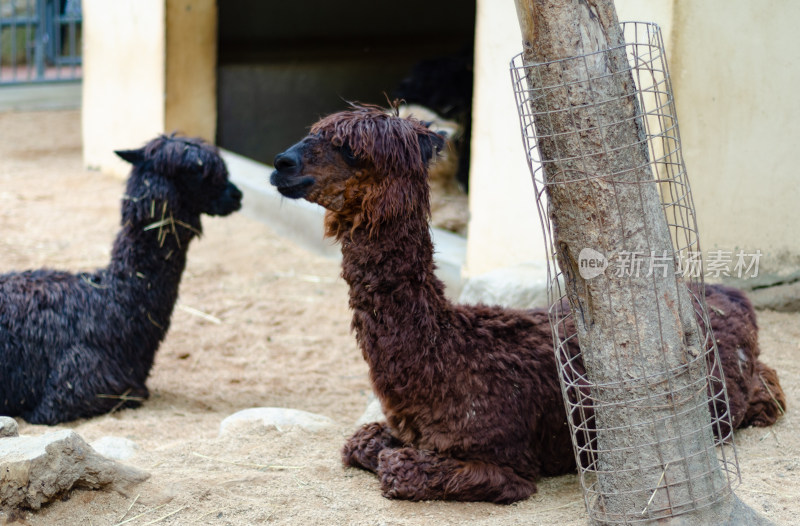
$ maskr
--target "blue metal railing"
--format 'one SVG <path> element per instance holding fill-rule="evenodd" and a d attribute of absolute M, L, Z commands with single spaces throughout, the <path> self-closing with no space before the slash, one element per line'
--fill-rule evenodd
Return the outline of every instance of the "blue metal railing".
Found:
<path fill-rule="evenodd" d="M 81 30 L 82 13 L 80 0 L 0 0 L 0 84 L 34 83 L 56 81 L 79 80 L 82 76 Z"/>

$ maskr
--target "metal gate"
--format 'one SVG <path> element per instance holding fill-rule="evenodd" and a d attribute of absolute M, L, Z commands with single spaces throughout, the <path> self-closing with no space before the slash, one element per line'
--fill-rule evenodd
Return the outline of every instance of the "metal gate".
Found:
<path fill-rule="evenodd" d="M 81 0 L 0 0 L 0 84 L 36 83 L 58 81 L 80 80 L 82 76 L 81 62 L 82 18 Z"/>

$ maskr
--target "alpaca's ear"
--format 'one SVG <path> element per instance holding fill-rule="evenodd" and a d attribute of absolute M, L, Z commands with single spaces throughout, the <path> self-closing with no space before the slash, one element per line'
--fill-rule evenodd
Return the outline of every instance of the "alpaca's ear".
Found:
<path fill-rule="evenodd" d="M 425 165 L 442 150 L 445 144 L 445 138 L 440 134 L 429 132 L 430 133 L 418 134 L 418 138 L 422 160 Z"/>
<path fill-rule="evenodd" d="M 145 157 L 144 152 L 144 148 L 133 150 L 115 150 L 115 153 L 124 160 L 134 165 L 140 164 L 144 161 Z"/>

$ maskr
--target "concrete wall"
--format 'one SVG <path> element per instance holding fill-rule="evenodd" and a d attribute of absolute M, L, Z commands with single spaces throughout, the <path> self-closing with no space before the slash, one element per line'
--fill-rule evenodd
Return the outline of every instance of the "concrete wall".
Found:
<path fill-rule="evenodd" d="M 84 69 L 82 113 L 84 160 L 86 165 L 108 172 L 124 174 L 127 170 L 126 165 L 113 154 L 113 150 L 134 147 L 163 130 L 164 112 L 163 98 L 165 78 L 164 0 L 83 0 Z"/>
<path fill-rule="evenodd" d="M 470 219 L 464 275 L 473 276 L 499 268 L 531 262 L 542 262 L 545 258 L 545 248 L 531 179 L 520 134 L 519 120 L 511 88 L 509 66 L 510 58 L 522 51 L 521 36 L 514 2 L 498 2 L 491 0 L 478 0 L 476 26 L 475 59 L 475 92 L 473 108 L 472 162 L 470 172 Z M 670 30 L 672 0 L 617 0 L 616 4 L 620 20 L 656 21 L 667 36 Z"/>
<path fill-rule="evenodd" d="M 800 270 L 800 238 L 796 226 L 799 218 L 800 186 L 797 174 L 797 146 L 800 142 L 800 98 L 797 93 L 800 77 L 797 28 L 800 23 L 800 2 L 785 0 L 751 2 L 747 0 L 705 0 L 700 2 L 676 1 L 671 64 L 684 155 L 694 195 L 703 251 L 716 250 L 754 252 L 761 249 L 760 274 L 765 278 L 775 275 L 785 275 Z"/>
<path fill-rule="evenodd" d="M 125 176 L 130 168 L 113 154 L 113 150 L 137 147 L 158 134 L 179 129 L 188 134 L 214 139 L 216 118 L 215 79 L 216 14 L 213 0 L 83 0 L 84 73 L 82 107 L 82 122 L 85 165 L 107 172 Z"/>
<path fill-rule="evenodd" d="M 217 48 L 217 9 L 215 0 L 168 0 L 166 12 L 166 43 L 165 114 L 164 131 L 178 131 L 191 135 L 198 135 L 211 141 L 215 140 L 217 116 L 216 105 L 217 84 L 216 80 Z"/>
<path fill-rule="evenodd" d="M 469 204 L 470 214 L 466 261 L 463 273 L 468 276 L 481 274 L 493 269 L 545 258 L 545 253 L 533 188 L 520 133 L 519 121 L 510 82 L 509 63 L 513 55 L 521 52 L 521 38 L 514 3 L 510 1 L 478 0 L 477 5 L 474 74 L 473 124 L 472 131 Z"/>
<path fill-rule="evenodd" d="M 619 19 L 658 22 L 665 37 L 677 108 L 684 156 L 696 206 L 702 248 L 706 257 L 710 250 L 761 252 L 760 273 L 785 275 L 800 269 L 800 237 L 794 231 L 800 194 L 792 151 L 800 141 L 800 100 L 795 93 L 800 77 L 796 56 L 796 26 L 800 20 L 800 3 L 789 0 L 754 2 L 746 0 L 616 0 Z M 471 217 L 465 274 L 474 275 L 498 268 L 539 260 L 545 255 L 528 169 L 525 161 L 507 68 L 510 57 L 521 50 L 521 39 L 513 3 L 479 0 L 476 34 L 476 68 L 470 204 Z"/>

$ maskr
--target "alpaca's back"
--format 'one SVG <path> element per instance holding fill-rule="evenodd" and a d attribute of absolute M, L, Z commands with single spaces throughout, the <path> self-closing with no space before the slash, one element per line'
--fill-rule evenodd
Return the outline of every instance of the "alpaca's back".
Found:
<path fill-rule="evenodd" d="M 730 423 L 734 429 L 750 425 L 765 426 L 770 425 L 776 421 L 786 407 L 785 397 L 774 370 L 759 360 L 758 329 L 755 312 L 750 302 L 742 291 L 728 286 L 713 284 L 705 286 L 705 296 L 711 328 L 718 348 L 722 372 L 717 369 L 710 372 L 715 376 L 724 376 L 729 402 Z M 560 324 L 560 340 L 574 335 L 576 331 L 573 319 L 569 317 Z M 568 358 L 574 357 L 580 350 L 577 344 L 577 338 L 572 337 L 565 349 Z M 572 361 L 570 369 L 578 376 L 585 374 L 581 357 Z M 728 410 L 720 401 L 716 410 L 716 414 L 726 414 Z M 545 309 L 536 309 L 531 314 L 541 316 L 546 320 Z M 565 300 L 562 304 L 562 312 L 569 312 L 569 304 Z M 726 422 L 722 422 L 723 434 L 727 434 Z M 700 289 L 694 288 L 694 292 L 698 293 Z M 702 318 L 697 320 L 702 326 Z"/>
<path fill-rule="evenodd" d="M 88 305 L 91 287 L 81 285 L 81 278 L 77 275 L 66 272 L 50 270 L 36 270 L 0 275 L 0 326 L 22 341 L 53 345 L 58 345 L 73 339 L 77 324 Z"/>
<path fill-rule="evenodd" d="M 81 331 L 80 324 L 87 307 L 87 293 L 79 285 L 80 278 L 70 273 L 48 270 L 37 270 L 0 275 L 0 354 L 3 358 L 0 365 L 0 414 L 21 414 L 34 408 L 45 388 L 51 364 L 59 360 L 64 349 L 75 343 L 76 334 Z"/>
<path fill-rule="evenodd" d="M 775 371 L 759 360 L 760 352 L 758 341 L 758 329 L 755 312 L 750 302 L 741 290 L 721 285 L 708 285 L 705 292 L 711 326 L 716 341 L 725 378 L 732 422 L 734 428 L 752 425 L 759 426 L 767 426 L 773 424 L 786 408 L 786 400 Z"/>
<path fill-rule="evenodd" d="M 480 395 L 485 405 L 483 414 L 476 415 L 477 427 L 484 430 L 463 438 L 485 444 L 490 458 L 529 476 L 556 475 L 574 471 L 575 465 L 553 348 L 553 339 L 546 309 L 518 310 L 492 306 L 456 306 L 456 313 L 462 314 L 467 322 L 452 327 L 461 336 L 442 339 L 456 343 L 456 347 L 475 348 L 474 361 L 467 376 L 485 387 L 485 394 Z M 478 393 L 468 391 L 471 386 L 466 382 L 451 382 L 454 389 L 464 390 L 448 401 L 450 411 L 458 399 L 474 399 Z M 577 353 L 577 347 L 569 343 L 569 349 Z M 515 426 L 508 426 L 509 421 L 518 422 Z"/>

